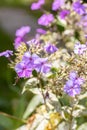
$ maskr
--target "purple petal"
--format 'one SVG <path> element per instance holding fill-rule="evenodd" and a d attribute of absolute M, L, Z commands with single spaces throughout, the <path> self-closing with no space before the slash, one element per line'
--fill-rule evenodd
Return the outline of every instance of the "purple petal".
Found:
<path fill-rule="evenodd" d="M 39 28 L 35 31 L 37 31 L 37 33 L 44 34 L 46 34 L 46 30 L 42 29 L 43 28 Z"/>
<path fill-rule="evenodd" d="M 44 6 L 45 0 L 39 0 L 38 2 L 32 3 L 31 8 L 31 10 L 37 10 L 41 8 L 42 6 L 43 4 Z"/>
<path fill-rule="evenodd" d="M 20 43 L 24 40 L 20 37 L 16 37 L 18 38 L 15 38 L 14 45 L 15 49 L 16 49 L 22 44 Z"/>
<path fill-rule="evenodd" d="M 29 66 L 23 62 L 18 63 L 15 67 L 15 70 L 19 77 L 21 78 L 26 77 L 27 78 L 31 76 L 32 72 L 32 68 L 29 67 L 31 66 Z"/>
<path fill-rule="evenodd" d="M 75 80 L 77 76 L 77 73 L 75 71 L 70 73 L 70 78 L 71 80 Z"/>
<path fill-rule="evenodd" d="M 48 45 L 45 45 L 44 49 L 47 53 L 51 54 L 57 51 L 58 49 L 55 45 L 51 44 L 46 44 Z"/>
<path fill-rule="evenodd" d="M 7 57 L 7 58 L 13 55 L 13 51 L 9 50 L 7 50 L 5 51 L 0 53 L 0 57 L 3 56 Z"/>
<path fill-rule="evenodd" d="M 66 0 L 54 0 L 54 2 L 52 4 L 52 10 L 55 11 L 56 11 L 64 5 L 65 1 Z"/>
<path fill-rule="evenodd" d="M 66 19 L 64 18 L 71 13 L 70 12 L 69 10 L 62 10 L 59 15 L 60 15 L 61 20 L 62 19 Z"/>
<path fill-rule="evenodd" d="M 29 33 L 31 28 L 28 26 L 23 26 L 17 30 L 15 35 L 17 36 L 15 37 L 23 37 L 28 33 Z"/>
<path fill-rule="evenodd" d="M 73 10 L 77 12 L 77 13 L 81 15 L 85 14 L 86 10 L 85 12 L 85 6 L 81 4 L 79 0 L 73 3 Z"/>
<path fill-rule="evenodd" d="M 40 25 L 47 26 L 51 23 L 53 22 L 54 18 L 53 14 L 43 14 L 38 20 L 38 24 Z"/>

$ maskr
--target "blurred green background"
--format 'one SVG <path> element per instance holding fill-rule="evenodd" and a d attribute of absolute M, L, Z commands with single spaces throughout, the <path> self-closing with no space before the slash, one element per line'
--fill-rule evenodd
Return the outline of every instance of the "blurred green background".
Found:
<path fill-rule="evenodd" d="M 4 57 L 0 57 L 0 130 L 13 130 L 18 127 L 22 124 L 22 121 L 20 121 L 27 106 L 29 102 L 32 97 L 32 95 L 30 92 L 24 93 L 26 94 L 21 95 L 22 87 L 23 86 L 22 83 L 24 82 L 20 81 L 14 87 L 13 83 L 14 85 L 16 75 L 14 71 L 8 67 L 8 62 L 6 58 Z M 34 0 L 0 0 L 0 52 L 1 52 L 5 50 L 13 50 L 14 48 L 13 44 L 15 36 L 15 31 L 22 26 L 27 25 L 31 26 L 31 32 L 29 35 L 29 39 L 30 39 L 34 36 L 36 28 L 38 27 L 37 22 L 37 18 L 39 15 L 38 11 L 31 11 L 30 8 L 31 2 L 34 2 Z M 5 113 L 9 114 L 7 115 L 3 114 Z M 20 119 L 15 119 L 18 118 Z"/>

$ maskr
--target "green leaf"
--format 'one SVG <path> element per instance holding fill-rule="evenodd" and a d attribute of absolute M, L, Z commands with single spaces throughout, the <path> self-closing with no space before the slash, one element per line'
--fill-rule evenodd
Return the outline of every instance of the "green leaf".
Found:
<path fill-rule="evenodd" d="M 24 113 L 23 118 L 24 119 L 26 119 L 36 108 L 39 104 L 43 102 L 43 100 L 41 96 L 37 95 L 35 95 L 29 103 Z"/>
<path fill-rule="evenodd" d="M 66 26 L 66 22 L 65 21 L 60 19 L 61 18 L 56 18 L 58 19 L 57 24 L 57 26 L 60 32 L 63 32 L 64 31 Z"/>
<path fill-rule="evenodd" d="M 61 122 L 58 127 L 58 130 L 69 130 L 69 124 L 65 122 Z"/>
<path fill-rule="evenodd" d="M 36 70 L 34 70 L 33 69 L 32 74 L 35 78 L 36 76 L 37 78 L 38 74 Z"/>
<path fill-rule="evenodd" d="M 24 86 L 22 91 L 22 95 L 26 90 L 29 90 L 33 88 L 36 88 L 39 82 L 37 79 L 38 78 L 32 78 L 28 80 L 27 81 Z"/>
<path fill-rule="evenodd" d="M 57 26 L 60 32 L 63 32 L 65 30 L 64 26 L 63 26 L 59 24 Z"/>
<path fill-rule="evenodd" d="M 13 122 L 11 118 L 10 120 L 10 118 L 5 116 L 5 115 L 0 114 L 0 125 L 9 130 L 11 129 L 15 129 L 13 127 Z"/>
<path fill-rule="evenodd" d="M 87 123 L 85 123 L 81 125 L 77 130 L 87 130 Z"/>
<path fill-rule="evenodd" d="M 16 104 L 14 114 L 16 116 L 20 118 L 22 117 L 26 104 L 26 101 L 24 95 L 22 95 L 22 97 L 17 101 L 15 101 L 14 106 L 16 102 Z"/>
<path fill-rule="evenodd" d="M 51 69 L 52 73 L 56 73 L 58 70 L 58 68 L 52 67 Z"/>

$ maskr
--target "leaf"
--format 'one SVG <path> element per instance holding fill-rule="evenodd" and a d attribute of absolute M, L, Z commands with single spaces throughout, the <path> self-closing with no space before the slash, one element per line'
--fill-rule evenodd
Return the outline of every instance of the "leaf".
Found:
<path fill-rule="evenodd" d="M 58 24 L 57 26 L 60 32 L 63 32 L 65 29 L 62 25 Z"/>
<path fill-rule="evenodd" d="M 85 98 L 87 98 L 87 92 L 83 93 L 85 94 L 80 94 L 80 96 L 78 96 L 79 100 L 81 100 Z"/>
<path fill-rule="evenodd" d="M 81 125 L 77 130 L 87 130 L 87 123 L 85 123 Z"/>
<path fill-rule="evenodd" d="M 36 88 L 39 82 L 37 79 L 38 78 L 32 78 L 28 80 L 27 81 L 24 86 L 22 91 L 22 95 L 26 90 L 29 90 L 33 88 Z"/>
<path fill-rule="evenodd" d="M 36 118 L 33 123 L 29 130 L 44 130 L 44 128 L 48 121 L 46 118 L 43 117 L 45 116 L 37 114 L 36 117 Z M 47 115 L 46 117 L 48 117 Z"/>
<path fill-rule="evenodd" d="M 58 129 L 59 130 L 69 130 L 69 124 L 65 122 L 63 122 L 59 124 Z"/>
<path fill-rule="evenodd" d="M 63 32 L 65 29 L 66 25 L 66 21 L 64 20 L 62 20 L 59 18 L 58 17 L 57 26 L 60 32 Z"/>
<path fill-rule="evenodd" d="M 34 70 L 33 69 L 32 74 L 34 77 L 38 77 L 38 74 L 36 70 Z"/>
<path fill-rule="evenodd" d="M 5 115 L 0 114 L 0 125 L 9 130 L 11 129 L 15 129 L 13 127 L 13 122 L 11 118 L 10 120 L 10 118 L 5 116 Z"/>
<path fill-rule="evenodd" d="M 37 95 L 41 96 L 41 89 L 37 88 L 32 88 L 28 90 L 34 94 L 38 94 Z"/>
<path fill-rule="evenodd" d="M 23 94 L 22 96 L 19 100 L 15 101 L 17 100 L 14 100 L 14 105 L 13 103 L 14 107 L 14 115 L 20 118 L 22 117 L 25 109 L 26 103 L 26 98 Z M 15 105 L 16 103 L 16 107 Z"/>
<path fill-rule="evenodd" d="M 20 127 L 15 130 L 29 130 L 27 126 L 28 125 L 24 125 Z"/>
<path fill-rule="evenodd" d="M 43 98 L 41 96 L 37 95 L 35 95 L 29 103 L 24 113 L 23 118 L 24 119 L 26 119 L 36 108 L 39 104 L 43 102 Z"/>
<path fill-rule="evenodd" d="M 25 123 L 26 123 L 26 120 L 24 120 L 13 115 L 8 114 L 3 112 L 0 112 L 0 125 L 4 127 L 5 129 L 6 127 L 6 130 L 12 129 L 12 130 L 16 128 Z M 17 124 L 19 125 L 16 125 Z"/>

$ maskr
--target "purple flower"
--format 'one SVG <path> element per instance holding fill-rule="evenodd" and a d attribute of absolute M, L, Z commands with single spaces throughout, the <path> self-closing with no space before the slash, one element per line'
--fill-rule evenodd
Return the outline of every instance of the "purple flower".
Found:
<path fill-rule="evenodd" d="M 75 81 L 73 82 L 79 85 L 82 85 L 84 82 L 83 78 L 77 76 L 77 73 L 73 71 L 73 72 L 70 73 L 70 80 Z"/>
<path fill-rule="evenodd" d="M 0 57 L 3 56 L 5 56 L 7 58 L 13 55 L 13 51 L 9 50 L 7 50 L 5 51 L 0 53 Z"/>
<path fill-rule="evenodd" d="M 71 13 L 70 12 L 69 10 L 62 10 L 59 15 L 60 15 L 61 20 L 62 19 L 66 19 L 64 18 Z"/>
<path fill-rule="evenodd" d="M 38 58 L 38 59 L 34 61 L 35 66 L 35 70 L 38 72 L 44 73 L 48 73 L 49 72 L 51 68 L 51 64 L 48 64 L 47 62 L 47 58 Z"/>
<path fill-rule="evenodd" d="M 87 34 L 85 34 L 85 38 L 87 39 Z"/>
<path fill-rule="evenodd" d="M 77 77 L 77 73 L 74 71 L 73 70 L 70 74 L 70 78 L 71 80 L 75 80 Z"/>
<path fill-rule="evenodd" d="M 33 70 L 34 68 L 34 60 L 36 60 L 40 57 L 38 55 L 34 54 L 31 55 L 29 52 L 25 52 L 23 57 L 22 60 L 23 61 L 28 64 L 28 65 L 32 67 Z"/>
<path fill-rule="evenodd" d="M 23 43 L 23 38 L 19 37 L 17 37 L 16 39 L 15 37 L 14 46 L 16 50 L 21 44 L 22 41 Z"/>
<path fill-rule="evenodd" d="M 23 26 L 17 30 L 15 35 L 17 36 L 15 37 L 23 37 L 28 33 L 30 32 L 30 27 L 28 26 Z"/>
<path fill-rule="evenodd" d="M 37 33 L 42 34 L 46 34 L 46 30 L 42 29 L 43 28 L 39 28 L 35 31 L 37 31 Z"/>
<path fill-rule="evenodd" d="M 79 77 L 78 77 L 76 72 L 71 72 L 70 74 L 70 78 L 69 79 L 66 83 L 64 87 L 64 92 L 68 94 L 68 95 L 73 97 L 78 94 L 80 94 L 81 90 L 81 86 L 84 82 L 83 78 Z"/>
<path fill-rule="evenodd" d="M 75 2 L 74 2 L 72 6 L 73 6 L 73 10 L 77 12 L 77 13 L 81 15 L 85 14 L 86 10 L 85 12 L 85 6 L 81 4 L 79 0 Z"/>
<path fill-rule="evenodd" d="M 54 2 L 52 4 L 52 10 L 55 11 L 56 11 L 64 5 L 65 1 L 66 0 L 54 0 Z"/>
<path fill-rule="evenodd" d="M 55 45 L 51 44 L 47 44 L 44 48 L 47 53 L 51 54 L 57 51 L 58 49 Z"/>
<path fill-rule="evenodd" d="M 81 90 L 81 89 L 80 85 L 76 84 L 73 84 L 75 83 L 71 80 L 68 80 L 66 83 L 65 87 L 64 85 L 64 92 L 68 94 L 68 95 L 73 97 L 78 94 L 80 94 Z"/>
<path fill-rule="evenodd" d="M 31 76 L 33 70 L 37 68 L 35 68 L 36 66 L 37 65 L 33 62 L 38 61 L 39 58 L 40 60 L 40 57 L 38 55 L 34 54 L 31 55 L 29 52 L 25 52 L 23 56 L 22 61 L 15 66 L 15 70 L 17 73 L 19 77 L 26 77 L 27 78 Z"/>
<path fill-rule="evenodd" d="M 42 6 L 43 4 L 44 6 L 45 0 L 39 0 L 39 1 L 32 4 L 31 6 L 31 10 L 37 10 L 41 8 Z"/>
<path fill-rule="evenodd" d="M 21 44 L 21 42 L 24 42 L 24 36 L 28 33 L 29 33 L 31 28 L 28 26 L 24 26 L 22 27 L 17 30 L 15 36 L 16 34 L 16 37 L 14 41 L 14 46 L 16 50 Z"/>
<path fill-rule="evenodd" d="M 23 77 L 27 78 L 30 77 L 32 73 L 32 69 L 29 65 L 22 61 L 22 62 L 19 63 L 15 66 L 15 70 L 18 75 L 20 78 L 25 78 Z"/>
<path fill-rule="evenodd" d="M 43 14 L 38 20 L 38 24 L 40 25 L 47 26 L 51 23 L 53 22 L 54 18 L 53 14 Z"/>
<path fill-rule="evenodd" d="M 81 55 L 82 54 L 87 50 L 87 46 L 83 44 L 77 43 L 76 45 L 75 43 L 74 53 L 77 54 Z"/>
<path fill-rule="evenodd" d="M 35 45 L 35 46 L 39 44 L 38 40 L 34 39 L 31 40 L 25 43 L 29 46 L 34 45 Z"/>
<path fill-rule="evenodd" d="M 81 18 L 81 20 L 79 24 L 80 24 L 87 29 L 86 26 L 87 28 L 87 15 L 83 15 Z"/>

